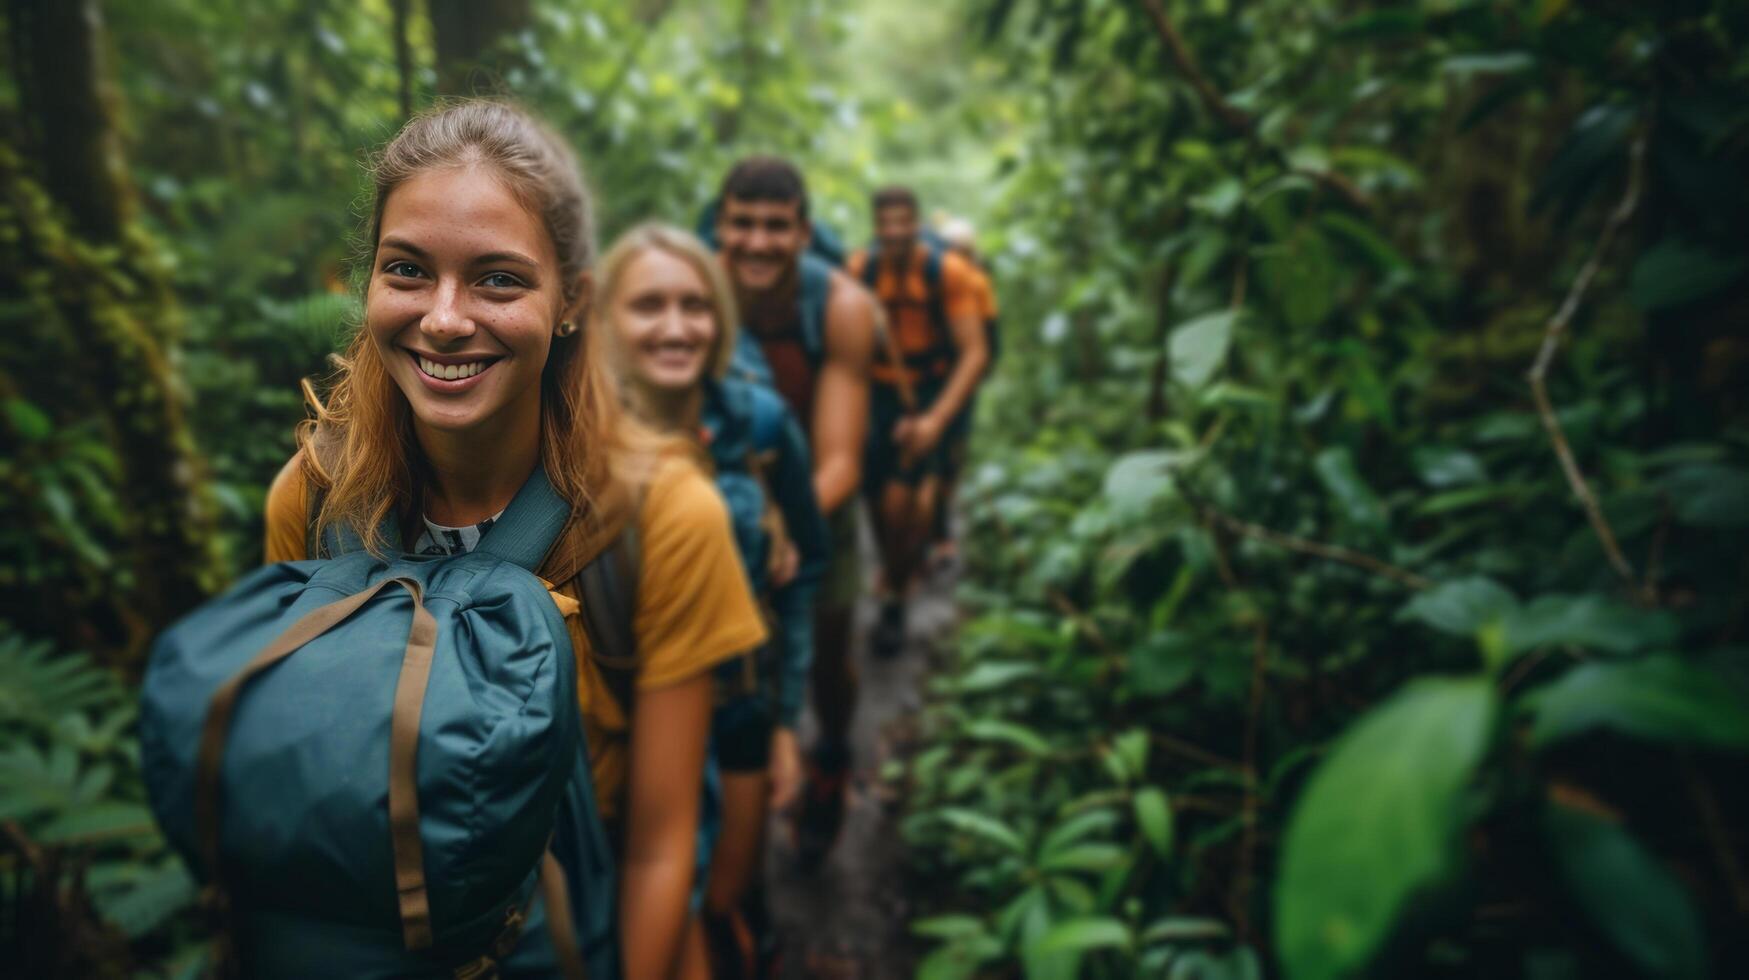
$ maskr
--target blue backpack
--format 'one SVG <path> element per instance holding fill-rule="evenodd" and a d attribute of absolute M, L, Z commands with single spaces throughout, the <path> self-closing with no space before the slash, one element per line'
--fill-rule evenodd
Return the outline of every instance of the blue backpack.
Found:
<path fill-rule="evenodd" d="M 715 483 L 726 504 L 742 560 L 756 594 L 764 592 L 767 566 L 776 529 L 772 523 L 783 520 L 767 484 L 765 470 L 781 447 L 787 408 L 779 395 L 764 385 L 731 378 L 718 382 L 711 397 L 721 403 L 715 407 L 707 404 L 705 424 L 717 423 L 710 446 Z M 744 420 L 744 425 L 729 429 L 711 415 L 716 414 Z"/>
<path fill-rule="evenodd" d="M 169 840 L 196 872 L 220 925 L 216 966 L 258 977 L 619 977 L 614 860 L 596 802 L 580 715 L 574 654 L 562 614 L 534 570 L 563 529 L 570 512 L 539 467 L 473 552 L 451 557 L 375 557 L 336 535 L 325 541 L 334 558 L 266 565 L 168 629 L 153 646 L 142 690 L 141 755 L 151 805 Z M 635 607 L 636 539 L 631 530 L 581 572 L 586 621 L 599 664 L 624 675 L 634 663 L 629 610 Z"/>
<path fill-rule="evenodd" d="M 797 324 L 804 350 L 811 364 L 817 368 L 825 356 L 825 329 L 833 265 L 811 255 L 803 255 L 799 261 L 800 284 L 798 294 Z M 737 332 L 736 346 L 731 356 L 729 376 L 769 387 L 773 386 L 773 373 L 757 339 L 750 330 L 744 327 Z"/>

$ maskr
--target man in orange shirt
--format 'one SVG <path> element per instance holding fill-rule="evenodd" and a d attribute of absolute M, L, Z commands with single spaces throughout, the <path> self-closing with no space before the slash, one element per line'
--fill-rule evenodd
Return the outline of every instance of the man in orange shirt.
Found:
<path fill-rule="evenodd" d="M 978 388 L 950 424 L 945 440 L 944 471 L 932 526 L 932 561 L 951 561 L 958 550 L 951 532 L 951 513 L 959 479 L 969 454 L 969 442 L 976 406 Z M 954 217 L 942 222 L 939 233 L 947 248 L 964 258 L 973 266 L 979 299 L 979 316 L 984 325 L 988 356 L 983 382 L 994 368 L 1000 351 L 997 300 L 991 278 L 976 249 L 976 235 L 974 225 L 966 218 Z"/>
<path fill-rule="evenodd" d="M 868 449 L 864 464 L 864 488 L 871 501 L 883 565 L 883 602 L 873 639 L 875 654 L 892 657 L 902 649 L 905 633 L 905 604 L 927 548 L 945 460 L 945 437 L 956 415 L 967 406 L 987 364 L 988 352 L 975 269 L 965 258 L 921 241 L 919 203 L 914 192 L 904 187 L 887 187 L 872 197 L 876 247 L 851 257 L 850 270 L 874 291 L 885 311 L 890 340 L 873 371 Z"/>

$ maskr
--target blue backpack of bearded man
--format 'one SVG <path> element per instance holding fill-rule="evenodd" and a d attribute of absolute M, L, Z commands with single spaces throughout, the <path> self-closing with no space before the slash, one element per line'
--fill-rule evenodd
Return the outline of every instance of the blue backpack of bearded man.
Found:
<path fill-rule="evenodd" d="M 219 927 L 215 967 L 253 977 L 346 977 L 620 976 L 613 857 L 596 805 L 577 698 L 577 667 L 563 615 L 536 569 L 571 514 L 539 467 L 473 552 L 451 557 L 375 556 L 330 536 L 332 559 L 281 563 L 261 568 L 163 633 L 152 650 L 142 690 L 141 755 L 151 805 L 169 840 L 195 871 Z M 586 595 L 624 591 L 630 532 L 582 572 Z M 587 602 L 589 616 L 614 618 L 610 602 Z M 590 637 L 619 628 L 596 620 Z"/>

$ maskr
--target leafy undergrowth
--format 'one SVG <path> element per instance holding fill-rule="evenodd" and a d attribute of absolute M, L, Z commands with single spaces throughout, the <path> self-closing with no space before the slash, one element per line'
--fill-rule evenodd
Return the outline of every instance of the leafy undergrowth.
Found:
<path fill-rule="evenodd" d="M 194 976 L 202 962 L 204 933 L 194 912 L 197 886 L 157 829 L 146 801 L 135 734 L 138 707 L 113 675 L 83 656 L 54 651 L 45 643 L 28 643 L 10 630 L 0 630 L 0 880 L 5 881 L 6 913 L 0 920 L 0 954 L 21 976 L 122 977 L 148 967 L 167 976 Z"/>
<path fill-rule="evenodd" d="M 992 43 L 1013 55 L 1013 79 L 1038 81 L 1040 126 L 1011 166 L 994 261 L 1010 342 L 980 415 L 979 464 L 965 489 L 968 617 L 952 663 L 933 683 L 904 826 L 920 871 L 950 885 L 914 929 L 936 942 L 922 973 L 951 977 L 1705 976 L 1744 973 L 1749 829 L 1749 608 L 1749 426 L 1741 391 L 1748 198 L 1733 174 L 1749 164 L 1743 104 L 1745 21 L 1721 4 L 1434 3 L 1392 6 L 1279 3 L 1141 3 L 990 4 Z"/>

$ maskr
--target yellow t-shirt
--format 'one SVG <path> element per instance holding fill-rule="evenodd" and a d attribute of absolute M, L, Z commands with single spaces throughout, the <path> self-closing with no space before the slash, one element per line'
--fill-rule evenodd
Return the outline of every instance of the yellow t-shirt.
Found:
<path fill-rule="evenodd" d="M 649 481 L 639 517 L 641 564 L 634 628 L 639 655 L 638 690 L 652 690 L 694 678 L 722 661 L 763 644 L 766 633 L 737 552 L 725 505 L 712 484 L 693 463 L 677 455 L 659 462 Z M 590 644 L 574 602 L 561 601 L 578 664 L 578 691 L 597 795 L 603 815 L 611 818 L 621 811 L 626 781 L 628 721 L 593 662 Z M 305 525 L 308 505 L 300 458 L 294 457 L 274 480 L 266 504 L 266 561 L 300 560 L 306 557 Z M 555 587 L 555 595 L 578 599 L 574 580 Z"/>

